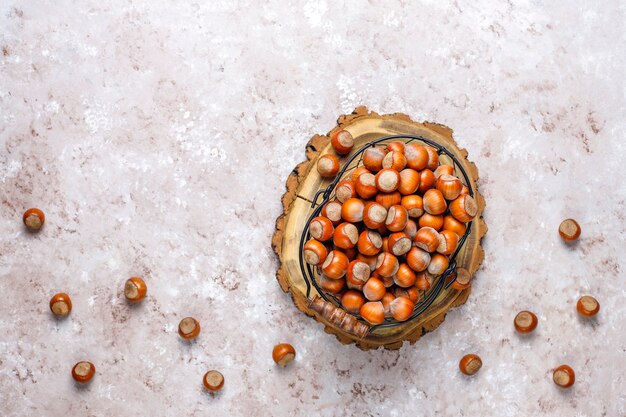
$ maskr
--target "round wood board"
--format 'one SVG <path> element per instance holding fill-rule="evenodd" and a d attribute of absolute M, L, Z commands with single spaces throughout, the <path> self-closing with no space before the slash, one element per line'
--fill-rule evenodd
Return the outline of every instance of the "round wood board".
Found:
<path fill-rule="evenodd" d="M 465 170 L 476 193 L 475 197 L 479 210 L 467 240 L 456 258 L 457 268 L 465 268 L 473 277 L 485 256 L 480 241 L 488 230 L 482 215 L 486 203 L 477 188 L 478 171 L 475 165 L 467 159 L 467 151 L 458 147 L 452 136 L 452 130 L 445 126 L 428 122 L 420 123 L 412 121 L 406 114 L 377 115 L 361 105 L 351 114 L 338 117 L 338 125 L 326 135 L 314 135 L 305 147 L 307 160 L 297 165 L 289 176 L 286 183 L 287 192 L 282 196 L 283 214 L 276 219 L 276 228 L 272 241 L 273 248 L 279 259 L 279 266 L 276 276 L 283 291 L 290 293 L 297 308 L 325 325 L 325 331 L 336 336 L 339 341 L 345 344 L 354 343 L 363 350 L 374 349 L 382 346 L 388 349 L 399 349 L 405 340 L 413 344 L 425 333 L 433 330 L 443 322 L 448 309 L 464 304 L 469 296 L 471 287 L 461 291 L 452 288 L 444 289 L 427 310 L 415 319 L 396 327 L 380 329 L 358 336 L 338 326 L 336 318 L 320 312 L 319 308 L 314 309 L 306 295 L 306 285 L 300 269 L 299 256 L 299 242 L 311 209 L 311 204 L 317 191 L 328 186 L 332 180 L 322 178 L 315 169 L 318 156 L 334 152 L 330 143 L 330 135 L 340 128 L 350 132 L 355 139 L 354 151 L 339 160 L 343 161 L 368 142 L 384 136 L 406 134 L 418 135 L 434 141 L 445 147 L 454 154 Z"/>

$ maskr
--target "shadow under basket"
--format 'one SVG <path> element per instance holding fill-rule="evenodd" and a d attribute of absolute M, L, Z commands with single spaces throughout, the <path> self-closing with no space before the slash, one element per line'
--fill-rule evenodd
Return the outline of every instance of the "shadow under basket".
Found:
<path fill-rule="evenodd" d="M 335 335 L 341 343 L 353 343 L 365 350 L 382 346 L 389 349 L 396 349 L 402 346 L 403 341 L 415 342 L 425 333 L 432 330 L 442 323 L 448 310 L 465 302 L 469 295 L 471 287 L 461 290 L 454 289 L 453 283 L 460 274 L 472 277 L 482 262 L 484 255 L 480 242 L 487 230 L 482 214 L 485 203 L 477 188 L 478 175 L 476 166 L 467 160 L 467 152 L 458 148 L 452 137 L 452 131 L 444 126 L 426 122 L 422 123 L 413 122 L 408 116 L 399 114 L 383 115 L 368 112 L 366 108 L 360 106 L 350 115 L 341 116 L 338 120 L 338 125 L 325 136 L 315 135 L 308 143 L 306 148 L 307 160 L 296 167 L 287 180 L 287 191 L 282 198 L 284 213 L 276 220 L 276 231 L 273 237 L 273 247 L 280 261 L 277 278 L 283 290 L 290 293 L 296 306 L 302 311 L 325 325 L 325 331 Z M 410 318 L 402 323 L 388 317 L 383 324 L 372 326 L 357 315 L 352 315 L 343 310 L 339 299 L 323 290 L 318 284 L 319 272 L 317 267 L 307 264 L 303 258 L 303 246 L 310 237 L 308 227 L 311 219 L 319 214 L 324 204 L 334 199 L 336 185 L 340 181 L 351 176 L 352 171 L 361 165 L 364 151 L 372 146 L 383 146 L 393 140 L 433 147 L 440 156 L 440 163 L 454 166 L 455 173 L 468 188 L 478 207 L 477 215 L 467 226 L 466 233 L 460 238 L 458 247 L 450 257 L 450 264 L 443 274 L 433 278 L 429 289 L 421 293 Z M 350 132 L 354 139 L 355 144 L 351 152 L 340 159 L 343 168 L 335 178 L 327 179 L 320 176 L 316 168 L 317 159 L 322 155 L 334 152 L 330 143 L 330 136 L 340 129 Z"/>

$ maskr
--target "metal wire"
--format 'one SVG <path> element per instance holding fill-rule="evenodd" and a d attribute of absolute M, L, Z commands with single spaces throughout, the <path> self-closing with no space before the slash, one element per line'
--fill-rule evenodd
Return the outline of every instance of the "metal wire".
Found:
<path fill-rule="evenodd" d="M 300 268 L 307 288 L 306 293 L 307 299 L 311 299 L 312 286 L 324 300 L 333 303 L 342 309 L 340 300 L 320 288 L 315 278 L 315 271 L 313 267 L 304 261 L 303 255 L 305 242 L 310 239 L 309 226 L 310 221 L 319 214 L 325 204 L 330 200 L 337 183 L 343 179 L 346 172 L 360 167 L 365 150 L 380 143 L 393 140 L 402 140 L 407 144 L 418 140 L 435 149 L 439 155 L 445 155 L 452 160 L 455 170 L 461 172 L 470 196 L 474 197 L 474 191 L 466 171 L 455 156 L 444 147 L 437 143 L 421 136 L 413 135 L 393 135 L 383 137 L 369 142 L 348 159 L 331 184 L 316 193 L 311 204 L 312 211 L 306 222 L 300 240 L 300 249 L 299 254 Z M 441 293 L 443 289 L 448 289 L 456 279 L 456 257 L 470 233 L 472 222 L 468 222 L 465 234 L 460 238 L 456 251 L 450 256 L 449 266 L 442 274 L 434 279 L 433 283 L 420 302 L 416 304 L 413 313 L 407 321 L 399 322 L 392 318 L 386 318 L 384 323 L 370 327 L 372 332 L 380 328 L 389 328 L 398 326 L 415 319 L 427 310 Z M 359 314 L 354 314 L 357 319 L 366 323 Z M 324 196 L 320 202 L 316 203 L 320 195 Z M 356 165 L 351 166 L 356 159 Z M 452 279 L 447 279 L 454 273 Z"/>

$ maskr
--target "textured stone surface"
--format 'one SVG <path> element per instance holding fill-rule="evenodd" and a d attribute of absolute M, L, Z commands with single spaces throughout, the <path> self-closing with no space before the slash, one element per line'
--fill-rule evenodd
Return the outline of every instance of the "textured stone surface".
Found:
<path fill-rule="evenodd" d="M 626 208 L 625 133 L 626 10 L 619 0 L 558 2 L 425 1 L 419 2 L 265 2 L 67 1 L 23 2 L 8 0 L 0 4 L 0 294 L 0 412 L 3 416 L 240 415 L 313 416 L 495 415 L 502 416 L 626 416 L 626 336 L 623 330 Z M 269 245 L 287 174 L 303 158 L 305 141 L 314 133 L 328 131 L 336 117 L 362 103 L 379 112 L 401 112 L 454 127 L 457 141 L 479 166 L 490 231 L 485 240 L 486 258 L 467 304 L 451 313 L 439 330 L 400 350 L 361 352 L 353 346 L 341 346 L 316 323 L 298 312 L 273 278 L 277 263 Z M 121 297 L 125 279 L 132 275 L 144 276 L 149 287 L 146 301 L 130 308 Z M 533 309 L 540 319 L 536 334 L 522 339 L 513 332 L 512 318 L 519 309 Z M 575 301 L 582 292 L 594 294 L 603 306 L 597 320 L 580 320 L 575 313 Z M 75 308 L 66 320 L 57 321 L 49 314 L 48 299 L 59 290 L 69 292 Z M 558 222 L 570 216 L 580 220 L 583 239 L 571 248 L 559 242 Z M 576 370 L 577 383 L 571 391 L 559 391 L 551 381 L 551 368 L 566 362 Z M 280 370 L 271 361 L 272 345 L 285 340 L 298 348 L 297 362 Z M 76 389 L 69 374 L 74 363 L 87 358 L 98 370 L 90 386 Z M 40 234 L 25 233 L 20 216 L 31 205 L 44 209 L 48 220 Z M 198 341 L 182 342 L 175 331 L 179 319 L 193 314 L 203 325 Z M 471 352 L 481 354 L 485 367 L 473 378 L 462 377 L 456 368 L 461 355 Z M 210 368 L 222 370 L 226 387 L 215 397 L 202 392 L 202 375 Z"/>

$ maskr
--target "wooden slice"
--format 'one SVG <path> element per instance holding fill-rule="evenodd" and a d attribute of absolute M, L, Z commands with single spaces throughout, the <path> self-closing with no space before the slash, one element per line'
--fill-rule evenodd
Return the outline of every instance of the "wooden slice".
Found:
<path fill-rule="evenodd" d="M 313 287 L 309 300 L 306 296 L 306 285 L 300 269 L 299 243 L 307 220 L 312 210 L 311 205 L 317 191 L 326 188 L 333 180 L 320 177 L 315 167 L 318 158 L 327 153 L 335 154 L 330 143 L 330 135 L 341 129 L 345 129 L 353 136 L 355 145 L 350 153 L 340 158 L 341 165 L 368 142 L 384 136 L 403 134 L 418 135 L 434 141 L 443 146 L 454 155 L 466 171 L 472 187 L 477 192 L 474 196 L 478 206 L 478 213 L 472 224 L 469 236 L 456 258 L 457 266 L 466 269 L 472 276 L 477 271 L 484 257 L 481 241 L 488 229 L 482 217 L 485 206 L 484 198 L 477 191 L 478 170 L 474 164 L 467 160 L 467 151 L 458 147 L 452 136 L 452 130 L 446 126 L 428 122 L 420 123 L 412 121 L 406 114 L 377 115 L 361 105 L 352 114 L 339 116 L 337 126 L 326 135 L 314 135 L 306 146 L 306 160 L 295 167 L 286 181 L 287 192 L 282 196 L 283 214 L 276 219 L 276 229 L 272 241 L 273 248 L 279 259 L 279 266 L 276 276 L 283 291 L 289 292 L 297 308 L 325 325 L 325 331 L 336 336 L 339 341 L 345 344 L 354 343 L 363 350 L 374 349 L 382 346 L 388 349 L 399 349 L 405 340 L 413 344 L 425 333 L 433 330 L 442 323 L 448 310 L 465 303 L 471 291 L 471 287 L 461 290 L 452 288 L 444 289 L 427 310 L 415 319 L 392 328 L 377 328 L 371 331 L 367 325 L 355 320 L 353 316 L 319 298 Z"/>

